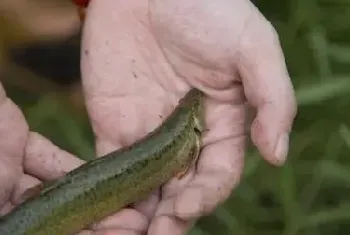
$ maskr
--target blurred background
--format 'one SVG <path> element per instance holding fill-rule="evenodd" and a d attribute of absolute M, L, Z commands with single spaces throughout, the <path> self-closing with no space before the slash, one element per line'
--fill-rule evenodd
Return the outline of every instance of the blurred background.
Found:
<path fill-rule="evenodd" d="M 200 219 L 190 233 L 192 235 L 230 234 L 243 235 L 322 235 L 335 234 L 344 235 L 350 231 L 350 24 L 350 0 L 254 0 L 255 4 L 273 24 L 279 33 L 289 69 L 296 91 L 299 107 L 299 112 L 291 138 L 291 146 L 289 159 L 285 167 L 275 168 L 262 161 L 256 150 L 250 146 L 247 154 L 244 176 L 240 185 L 232 194 L 231 198 L 210 215 Z M 43 134 L 59 146 L 86 160 L 94 157 L 93 137 L 84 106 L 80 89 L 80 23 L 74 5 L 68 0 L 0 0 L 0 77 L 9 97 L 21 107 L 32 129 Z"/>

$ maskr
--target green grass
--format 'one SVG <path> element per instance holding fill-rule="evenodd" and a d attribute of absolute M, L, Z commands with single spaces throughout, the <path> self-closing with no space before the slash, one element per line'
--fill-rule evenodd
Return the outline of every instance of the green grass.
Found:
<path fill-rule="evenodd" d="M 303 235 L 347 234 L 350 228 L 350 75 L 350 0 L 257 0 L 259 7 L 266 17 L 272 21 L 280 35 L 288 66 L 296 91 L 299 107 L 299 113 L 292 133 L 289 159 L 286 165 L 280 168 L 273 167 L 262 161 L 255 149 L 251 147 L 248 151 L 244 176 L 240 185 L 232 194 L 231 198 L 217 208 L 215 212 L 199 220 L 189 235 L 233 234 L 238 235 Z M 53 96 L 35 97 L 28 101 L 28 97 L 16 96 L 15 93 L 10 93 L 18 104 L 23 108 L 31 127 L 47 136 L 60 146 L 86 159 L 93 157 L 93 139 L 86 117 L 73 115 L 68 106 Z"/>

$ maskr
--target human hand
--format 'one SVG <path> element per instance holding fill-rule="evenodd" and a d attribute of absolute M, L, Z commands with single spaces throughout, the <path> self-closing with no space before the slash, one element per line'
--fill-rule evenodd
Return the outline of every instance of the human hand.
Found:
<path fill-rule="evenodd" d="M 81 165 L 83 161 L 75 157 L 67 152 L 60 149 L 54 145 L 48 140 L 36 133 L 30 131 L 23 115 L 19 108 L 7 97 L 5 91 L 0 82 L 0 187 L 0 217 L 9 212 L 15 207 L 22 203 L 29 195 L 27 190 L 39 185 L 43 181 L 51 181 L 67 173 L 72 169 Z"/>
<path fill-rule="evenodd" d="M 87 104 L 97 138 L 95 143 L 100 154 L 132 143 L 158 125 L 164 117 L 172 111 L 172 107 L 190 86 L 198 87 L 208 95 L 206 120 L 209 131 L 203 140 L 204 145 L 197 172 L 192 172 L 180 182 L 175 180 L 164 186 L 160 192 L 155 192 L 148 200 L 139 203 L 132 209 L 125 209 L 95 225 L 92 230 L 80 233 L 98 235 L 119 232 L 124 235 L 144 233 L 149 227 L 149 234 L 160 234 L 167 230 L 175 234 L 183 234 L 194 219 L 213 210 L 219 203 L 226 199 L 239 180 L 243 165 L 243 152 L 245 135 L 244 126 L 245 118 L 244 93 L 251 105 L 258 108 L 258 114 L 252 126 L 252 138 L 266 160 L 277 165 L 283 163 L 287 152 L 287 142 L 275 151 L 278 137 L 289 132 L 296 111 L 293 90 L 288 77 L 276 35 L 270 26 L 249 2 L 242 1 L 196 2 L 166 2 L 150 1 L 150 23 L 147 18 L 147 1 L 122 3 L 110 0 L 102 3 L 98 1 L 92 3 L 87 21 L 84 38 L 83 61 L 84 84 Z M 21 112 L 6 96 L 4 89 L 0 87 L 0 195 L 0 213 L 5 214 L 25 199 L 23 192 L 44 180 L 54 180 L 84 162 L 59 149 L 37 134 L 30 132 Z M 239 8 L 241 13 L 235 16 L 230 13 Z M 115 28 L 121 31 L 111 31 L 112 24 Z M 207 5 L 212 8 L 206 12 Z M 258 36 L 260 41 L 254 42 Z"/>
<path fill-rule="evenodd" d="M 245 127 L 247 119 L 246 112 L 247 103 L 257 109 L 257 114 L 251 126 L 251 136 L 253 142 L 267 161 L 275 165 L 282 165 L 286 160 L 289 142 L 288 137 L 296 111 L 296 105 L 293 88 L 285 64 L 277 34 L 271 25 L 248 0 L 181 0 L 177 1 L 163 0 L 124 1 L 107 0 L 91 2 L 87 12 L 83 37 L 82 56 L 83 81 L 86 103 L 96 137 L 97 154 L 101 155 L 136 141 L 160 124 L 163 118 L 170 114 L 179 99 L 192 87 L 196 87 L 207 94 L 205 120 L 209 131 L 203 138 L 203 147 L 196 172 L 192 171 L 182 180 L 172 180 L 151 195 L 147 200 L 137 203 L 131 208 L 124 209 L 94 226 L 95 231 L 83 231 L 82 234 L 142 234 L 147 232 L 152 235 L 164 234 L 175 235 L 185 234 L 195 219 L 214 210 L 218 204 L 225 201 L 239 181 L 243 169 L 245 140 L 247 136 Z"/>

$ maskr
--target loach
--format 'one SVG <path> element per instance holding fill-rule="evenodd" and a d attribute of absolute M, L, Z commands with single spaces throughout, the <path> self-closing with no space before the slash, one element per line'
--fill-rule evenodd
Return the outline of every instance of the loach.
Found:
<path fill-rule="evenodd" d="M 0 219 L 0 235 L 73 235 L 97 221 L 131 204 L 147 197 L 150 193 L 175 176 L 182 177 L 190 166 L 195 163 L 199 155 L 201 134 L 204 130 L 203 111 L 203 93 L 196 89 L 192 89 L 180 100 L 178 105 L 168 118 L 158 127 L 142 139 L 131 146 L 123 148 L 88 162 L 68 173 L 64 176 L 46 186 L 36 195 L 31 197 L 11 212 Z"/>

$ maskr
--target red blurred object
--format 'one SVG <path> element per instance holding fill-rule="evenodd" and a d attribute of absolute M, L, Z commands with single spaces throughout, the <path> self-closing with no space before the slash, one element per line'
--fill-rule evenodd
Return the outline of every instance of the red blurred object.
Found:
<path fill-rule="evenodd" d="M 90 1 L 91 0 L 72 0 L 78 7 L 78 9 L 77 10 L 81 21 L 83 22 L 85 18 L 85 9 L 88 5 Z"/>
<path fill-rule="evenodd" d="M 81 7 L 85 7 L 83 8 L 87 7 L 90 1 L 91 0 L 72 0 L 75 4 Z"/>

